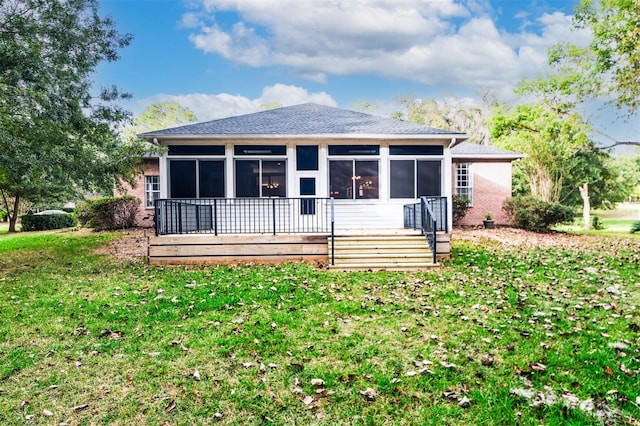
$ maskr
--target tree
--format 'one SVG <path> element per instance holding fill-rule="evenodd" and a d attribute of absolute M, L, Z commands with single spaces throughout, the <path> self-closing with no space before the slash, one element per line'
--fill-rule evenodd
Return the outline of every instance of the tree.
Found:
<path fill-rule="evenodd" d="M 576 152 L 589 148 L 590 141 L 587 136 L 587 126 L 577 114 L 565 115 L 543 103 L 519 105 L 508 111 L 503 107 L 497 108 L 491 120 L 491 135 L 493 143 L 499 147 L 526 154 L 525 158 L 514 164 L 515 172 L 523 174 L 529 184 L 530 194 L 536 198 L 549 202 L 559 202 L 567 171 Z"/>
<path fill-rule="evenodd" d="M 496 146 L 526 154 L 525 158 L 514 164 L 514 177 L 516 181 L 527 181 L 529 188 L 528 193 L 537 199 L 547 202 L 559 202 L 566 205 L 575 206 L 582 205 L 586 228 L 590 225 L 589 214 L 591 206 L 602 207 L 609 207 L 614 203 L 623 200 L 626 192 L 624 186 L 620 184 L 617 172 L 612 166 L 608 152 L 596 149 L 589 137 L 589 127 L 577 113 L 563 110 L 560 106 L 542 102 L 530 104 L 522 104 L 510 110 L 498 109 L 491 121 L 491 135 Z"/>
<path fill-rule="evenodd" d="M 631 117 L 640 110 L 640 30 L 640 0 L 582 0 L 576 10 L 573 25 L 576 30 L 587 29 L 593 34 L 591 43 L 584 47 L 563 43 L 550 49 L 549 62 L 553 69 L 552 75 L 526 82 L 521 86 L 521 91 L 528 92 L 564 103 L 568 107 L 574 108 L 578 105 L 594 99 L 604 99 L 617 108 L 621 116 Z M 620 145 L 640 145 L 639 140 L 621 141 L 601 132 L 597 132 L 611 140 L 611 144 L 600 149 L 605 149 Z"/>
<path fill-rule="evenodd" d="M 414 123 L 428 125 L 433 127 L 467 133 L 471 142 L 482 144 L 489 144 L 489 130 L 487 124 L 492 108 L 498 105 L 494 96 L 484 93 L 481 105 L 457 98 L 429 99 L 418 100 L 414 95 L 406 95 L 398 100 L 399 104 L 404 108 L 405 112 L 399 111 L 392 113 L 392 118 L 402 119 Z"/>
<path fill-rule="evenodd" d="M 123 133 L 125 140 L 130 141 L 137 139 L 137 135 L 149 131 L 164 129 L 171 127 L 192 123 L 197 121 L 197 117 L 190 109 L 183 107 L 176 101 L 169 101 L 167 102 L 157 103 L 149 105 L 146 109 L 133 120 L 132 125 L 126 128 Z"/>
<path fill-rule="evenodd" d="M 10 218 L 10 232 L 14 232 L 21 202 L 60 201 L 80 192 L 112 188 L 122 178 L 131 182 L 136 173 L 136 166 L 147 147 L 140 142 L 122 143 L 116 131 L 120 124 L 128 119 L 128 113 L 117 106 L 117 101 L 125 97 L 114 87 L 102 89 L 98 95 L 93 95 L 91 76 L 100 62 L 118 60 L 118 50 L 130 43 L 131 36 L 118 34 L 112 19 L 99 17 L 97 0 L 3 0 L 0 4 L 0 196 Z"/>

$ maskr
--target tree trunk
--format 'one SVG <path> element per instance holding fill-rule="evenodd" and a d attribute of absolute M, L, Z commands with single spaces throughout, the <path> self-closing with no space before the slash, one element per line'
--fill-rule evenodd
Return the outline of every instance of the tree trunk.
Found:
<path fill-rule="evenodd" d="M 12 212 L 8 212 L 9 222 L 9 227 L 8 232 L 11 233 L 15 233 L 16 231 L 16 224 L 18 216 L 19 202 L 19 197 L 17 194 L 14 199 L 14 203 L 13 210 Z"/>
<path fill-rule="evenodd" d="M 584 229 L 588 231 L 591 229 L 590 210 L 590 204 L 588 187 L 588 183 L 584 183 L 579 189 L 581 197 L 583 201 L 583 215 Z"/>

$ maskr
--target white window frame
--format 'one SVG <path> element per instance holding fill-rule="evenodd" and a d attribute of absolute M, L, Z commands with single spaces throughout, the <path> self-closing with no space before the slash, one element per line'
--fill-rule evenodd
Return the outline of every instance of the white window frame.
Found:
<path fill-rule="evenodd" d="M 455 163 L 455 194 L 466 195 L 469 200 L 469 206 L 473 206 L 474 199 L 473 192 L 473 166 L 471 162 L 464 162 L 462 163 Z"/>
<path fill-rule="evenodd" d="M 159 199 L 160 197 L 160 175 L 145 175 L 145 208 L 154 208 L 154 200 Z"/>

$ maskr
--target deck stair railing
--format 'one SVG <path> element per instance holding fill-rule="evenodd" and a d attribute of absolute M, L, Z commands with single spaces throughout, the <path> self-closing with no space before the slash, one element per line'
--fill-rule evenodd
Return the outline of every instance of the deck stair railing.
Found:
<path fill-rule="evenodd" d="M 448 226 L 447 197 L 421 197 L 418 203 L 404 205 L 404 228 L 420 229 L 425 237 L 432 251 L 434 264 L 436 263 L 437 253 L 437 232 L 440 231 L 448 232 Z"/>
<path fill-rule="evenodd" d="M 154 201 L 155 211 L 155 235 L 168 235 L 198 233 L 204 233 L 216 235 L 231 234 L 331 234 L 333 226 L 332 208 L 333 198 L 306 198 L 209 198 L 187 199 L 158 199 Z"/>

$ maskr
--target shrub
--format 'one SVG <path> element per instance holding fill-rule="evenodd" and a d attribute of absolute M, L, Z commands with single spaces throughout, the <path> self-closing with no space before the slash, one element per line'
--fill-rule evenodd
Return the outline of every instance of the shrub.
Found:
<path fill-rule="evenodd" d="M 6 211 L 2 210 L 0 210 L 0 222 L 4 222 L 7 219 L 8 215 Z"/>
<path fill-rule="evenodd" d="M 640 221 L 636 221 L 632 223 L 631 229 L 630 231 L 632 234 L 636 232 L 640 232 Z"/>
<path fill-rule="evenodd" d="M 605 229 L 604 223 L 601 217 L 597 216 L 592 216 L 591 221 L 591 228 L 594 230 L 601 230 Z"/>
<path fill-rule="evenodd" d="M 69 214 L 60 214 L 40 215 L 28 214 L 20 217 L 21 223 L 21 231 L 34 231 L 49 230 L 73 227 L 76 225 L 76 220 L 74 216 Z"/>
<path fill-rule="evenodd" d="M 456 194 L 452 196 L 453 214 L 453 224 L 456 225 L 465 217 L 470 207 L 470 201 L 467 195 L 460 194 Z"/>
<path fill-rule="evenodd" d="M 537 232 L 548 232 L 550 227 L 559 223 L 568 222 L 574 220 L 574 213 L 572 209 L 559 203 L 554 203 L 542 201 L 530 196 L 521 196 L 507 199 L 503 205 L 503 209 L 510 218 L 511 224 L 516 227 Z"/>
<path fill-rule="evenodd" d="M 83 226 L 87 226 L 99 230 L 109 230 L 129 228 L 135 226 L 135 220 L 140 204 L 140 200 L 133 196 L 128 195 L 120 197 L 102 197 L 82 202 L 77 206 L 76 211 L 78 219 Z"/>

